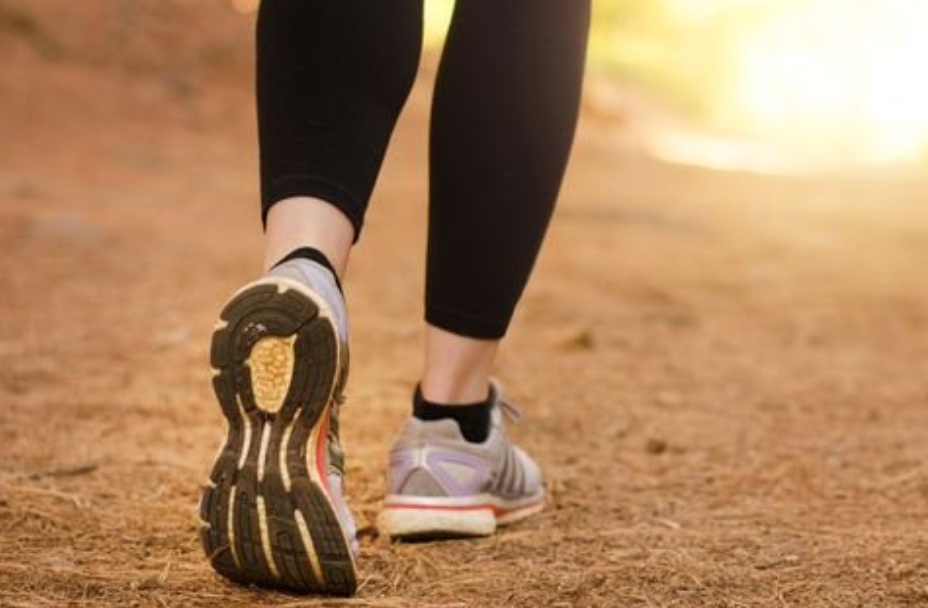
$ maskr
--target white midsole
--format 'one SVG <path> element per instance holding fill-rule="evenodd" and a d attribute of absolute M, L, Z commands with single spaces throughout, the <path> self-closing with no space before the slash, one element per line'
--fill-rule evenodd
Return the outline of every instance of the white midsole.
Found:
<path fill-rule="evenodd" d="M 542 510 L 544 506 L 544 489 L 533 495 L 517 499 L 508 499 L 488 494 L 482 494 L 458 498 L 388 495 L 378 521 L 379 527 L 389 536 L 399 536 L 430 533 L 449 533 L 471 535 L 493 535 L 498 525 L 505 525 L 525 518 Z"/>
<path fill-rule="evenodd" d="M 464 509 L 485 506 L 491 509 L 506 511 L 516 509 L 543 501 L 544 497 L 544 490 L 540 489 L 535 494 L 519 498 L 509 499 L 491 494 L 484 493 L 461 497 L 438 497 L 416 496 L 397 494 L 390 494 L 386 496 L 384 504 L 388 507 L 392 506 L 434 508 L 460 508 Z"/>

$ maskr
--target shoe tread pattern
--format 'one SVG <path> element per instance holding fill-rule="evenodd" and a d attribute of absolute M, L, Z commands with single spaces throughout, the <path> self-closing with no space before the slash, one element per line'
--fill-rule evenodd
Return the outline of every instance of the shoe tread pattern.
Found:
<path fill-rule="evenodd" d="M 213 382 L 219 404 L 229 424 L 229 432 L 203 492 L 200 509 L 202 546 L 216 571 L 235 582 L 297 591 L 347 596 L 354 594 L 357 582 L 354 560 L 333 506 L 323 488 L 311 477 L 306 458 L 307 445 L 316 426 L 327 423 L 329 402 L 338 372 L 338 341 L 331 321 L 320 316 L 318 306 L 311 298 L 295 289 L 281 289 L 273 283 L 259 283 L 243 290 L 230 301 L 221 313 L 222 322 L 213 335 L 210 363 L 216 372 Z M 294 371 L 282 405 L 275 414 L 261 409 L 255 401 L 247 361 L 255 342 L 266 336 L 294 337 Z M 262 542 L 260 496 L 263 501 L 263 517 L 266 524 L 269 552 Z M 263 475 L 259 476 L 262 437 L 267 434 Z M 299 511 L 311 540 L 305 543 L 297 517 Z M 291 485 L 288 491 L 281 468 L 281 451 Z M 289 426 L 287 445 L 282 445 Z"/>

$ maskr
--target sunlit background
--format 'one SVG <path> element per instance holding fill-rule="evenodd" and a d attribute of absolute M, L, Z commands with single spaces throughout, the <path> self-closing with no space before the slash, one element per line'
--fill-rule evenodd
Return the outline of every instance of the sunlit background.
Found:
<path fill-rule="evenodd" d="M 919 167 L 928 165 L 928 83 L 923 66 L 928 57 L 928 0 L 594 0 L 594 19 L 590 50 L 590 79 L 596 92 L 615 87 L 611 95 L 592 95 L 593 102 L 617 105 L 645 133 L 643 137 L 652 152 L 686 162 L 777 171 L 896 166 Z M 432 50 L 439 47 L 453 9 L 453 0 L 426 0 L 426 43 Z M 253 10 L 258 0 L 229 0 L 242 10 Z"/>
<path fill-rule="evenodd" d="M 928 82 L 923 69 L 928 56 L 928 3 L 923 0 L 658 0 L 640 1 L 594 0 L 594 27 L 590 50 L 592 77 L 609 79 L 650 99 L 669 115 L 684 121 L 692 132 L 689 137 L 663 138 L 668 152 L 697 157 L 702 153 L 710 164 L 733 154 L 779 167 L 856 165 L 917 164 L 928 161 Z M 427 0 L 429 41 L 439 41 L 451 10 L 452 0 Z"/>

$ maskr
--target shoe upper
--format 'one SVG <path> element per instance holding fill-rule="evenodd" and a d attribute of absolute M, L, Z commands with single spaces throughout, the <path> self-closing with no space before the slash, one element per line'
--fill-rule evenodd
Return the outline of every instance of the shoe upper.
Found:
<path fill-rule="evenodd" d="M 426 421 L 411 417 L 406 420 L 390 451 L 387 494 L 409 496 L 458 498 L 486 494 L 506 499 L 517 499 L 538 494 L 542 488 L 542 477 L 538 466 L 525 452 L 511 442 L 506 433 L 503 417 L 505 411 L 517 417 L 517 411 L 501 399 L 499 387 L 495 383 L 491 388 L 494 405 L 491 414 L 491 428 L 487 439 L 481 443 L 471 443 L 464 438 L 456 422 L 450 419 Z"/>

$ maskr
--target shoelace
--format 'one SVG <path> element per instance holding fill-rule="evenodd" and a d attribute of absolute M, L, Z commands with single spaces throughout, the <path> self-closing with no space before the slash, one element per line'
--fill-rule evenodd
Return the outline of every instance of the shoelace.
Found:
<path fill-rule="evenodd" d="M 520 409 L 510 402 L 503 398 L 502 393 L 501 385 L 494 377 L 490 381 L 492 393 L 495 399 L 495 403 L 509 420 L 513 423 L 517 423 L 521 420 L 523 415 Z"/>
<path fill-rule="evenodd" d="M 519 408 L 511 403 L 503 399 L 498 397 L 496 403 L 504 414 L 512 423 L 517 423 L 522 419 L 523 415 Z"/>

